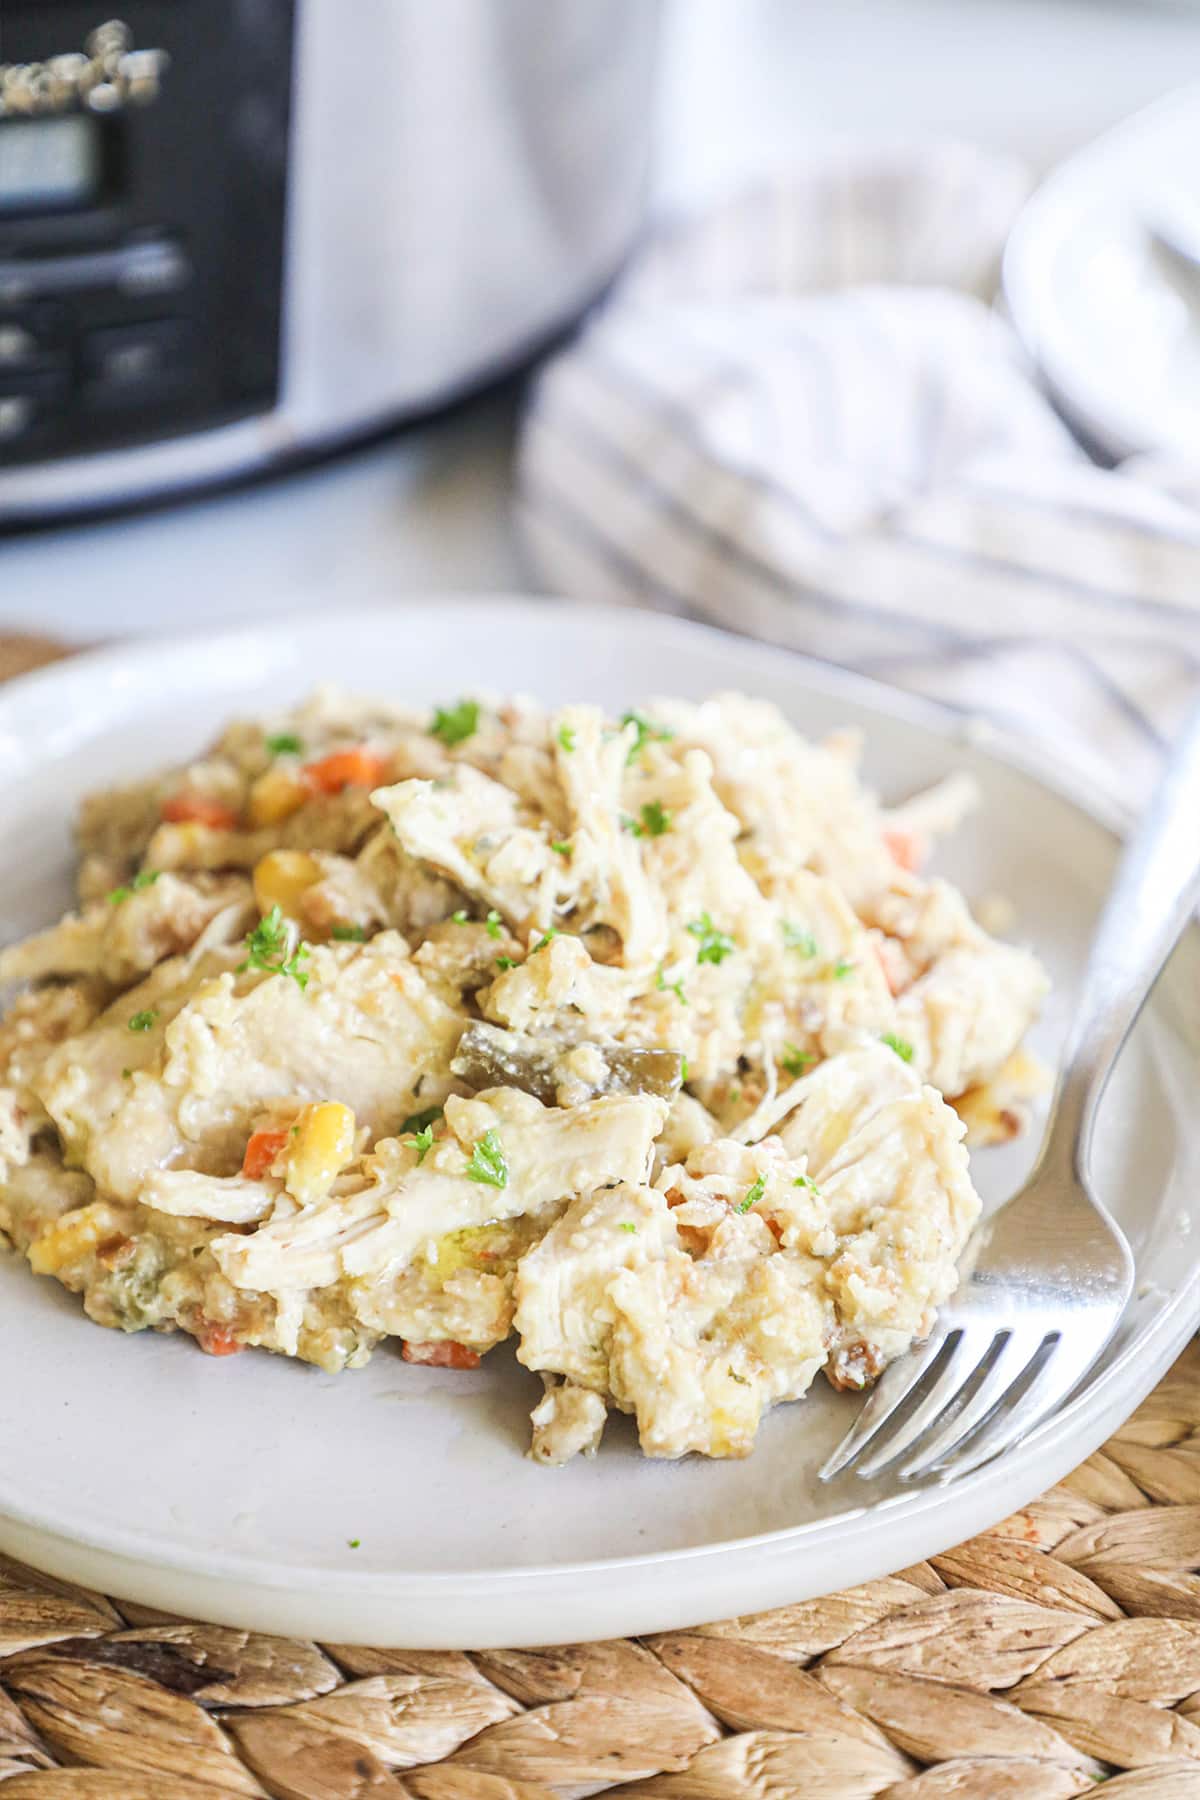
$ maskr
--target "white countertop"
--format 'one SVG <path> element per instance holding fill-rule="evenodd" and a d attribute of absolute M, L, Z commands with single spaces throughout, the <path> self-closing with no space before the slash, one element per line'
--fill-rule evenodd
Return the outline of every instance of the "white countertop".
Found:
<path fill-rule="evenodd" d="M 834 136 L 956 135 L 1019 152 L 1041 169 L 1115 120 L 1200 73 L 1200 0 L 840 0 L 834 8 L 793 0 L 679 0 L 670 35 L 663 96 L 658 193 L 663 205 L 691 204 Z M 511 526 L 508 503 L 514 399 L 488 399 L 453 417 L 285 479 L 139 516 L 0 538 L 0 622 L 79 640 L 294 614 L 342 601 L 533 586 Z"/>

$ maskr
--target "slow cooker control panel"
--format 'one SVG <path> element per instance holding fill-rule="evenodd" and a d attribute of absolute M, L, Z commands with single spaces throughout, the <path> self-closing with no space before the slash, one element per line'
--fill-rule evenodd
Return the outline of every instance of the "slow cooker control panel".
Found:
<path fill-rule="evenodd" d="M 129 0 L 116 18 L 81 0 L 4 0 L 0 60 L 0 467 L 151 442 L 270 409 L 277 396 L 294 13 L 294 0 Z"/>

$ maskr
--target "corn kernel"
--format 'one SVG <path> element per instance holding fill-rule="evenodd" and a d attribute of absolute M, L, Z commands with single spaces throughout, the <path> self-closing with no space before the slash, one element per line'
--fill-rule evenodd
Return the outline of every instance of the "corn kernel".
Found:
<path fill-rule="evenodd" d="M 308 1105 L 300 1112 L 288 1157 L 285 1184 L 288 1193 L 302 1205 L 311 1204 L 325 1195 L 340 1172 L 352 1158 L 355 1149 L 356 1121 L 354 1111 L 338 1101 Z"/>
<path fill-rule="evenodd" d="M 31 1243 L 27 1252 L 30 1265 L 36 1274 L 53 1274 L 93 1253 L 100 1244 L 112 1239 L 120 1233 L 123 1222 L 107 1202 L 98 1201 L 68 1213 L 44 1229 Z"/>
<path fill-rule="evenodd" d="M 251 824 L 255 826 L 267 826 L 280 823 L 298 810 L 309 796 L 309 790 L 295 775 L 280 767 L 271 767 L 253 782 L 248 796 L 246 811 Z"/>
<path fill-rule="evenodd" d="M 277 904 L 285 917 L 297 919 L 300 900 L 304 893 L 322 877 L 321 867 L 312 856 L 304 852 L 289 850 L 276 850 L 267 853 L 256 865 L 253 874 L 253 884 L 256 901 L 264 917 Z"/>

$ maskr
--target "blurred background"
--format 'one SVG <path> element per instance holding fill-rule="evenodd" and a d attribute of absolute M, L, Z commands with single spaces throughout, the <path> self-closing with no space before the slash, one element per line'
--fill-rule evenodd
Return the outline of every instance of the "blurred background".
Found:
<path fill-rule="evenodd" d="M 1186 0 L 674 0 L 131 0 L 117 16 L 79 0 L 0 0 L 0 625 L 83 640 L 288 615 L 359 599 L 559 584 L 521 540 L 514 521 L 514 446 L 533 359 L 554 347 L 660 226 L 849 148 L 886 162 L 896 146 L 964 142 L 992 155 L 1016 196 L 1123 120 L 1200 78 L 1200 4 Z M 1155 449 L 1121 393 L 1068 392 L 1079 298 L 1123 344 L 1142 318 L 1153 357 L 1129 371 L 1144 406 L 1157 379 L 1179 404 L 1192 377 L 1191 247 L 1200 267 L 1200 197 L 1191 216 L 1200 99 L 1185 94 L 1165 123 L 1108 162 L 1089 164 L 1029 233 L 1012 309 L 1034 367 L 1046 311 L 1046 384 L 1101 462 Z M 854 207 L 824 219 L 797 214 L 798 235 L 840 232 L 843 264 L 871 225 Z M 1089 244 L 1073 248 L 1075 224 L 1117 191 L 1135 163 L 1142 186 L 1111 224 L 1102 206 Z M 1176 420 L 1175 456 L 1200 409 Z M 1115 364 L 1102 337 L 1089 366 Z M 1068 347 L 1051 368 L 1055 330 Z"/>

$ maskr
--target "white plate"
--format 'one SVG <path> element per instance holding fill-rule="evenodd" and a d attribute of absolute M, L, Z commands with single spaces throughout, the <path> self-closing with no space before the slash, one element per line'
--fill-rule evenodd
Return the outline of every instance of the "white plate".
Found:
<path fill-rule="evenodd" d="M 210 1361 L 186 1337 L 125 1337 L 88 1324 L 74 1299 L 12 1258 L 0 1262 L 0 1548 L 100 1589 L 222 1622 L 332 1640 L 448 1647 L 553 1642 L 668 1628 L 793 1601 L 888 1572 L 967 1537 L 1023 1503 L 1086 1456 L 1151 1387 L 1191 1330 L 1197 1311 L 1200 1188 L 1198 943 L 1186 942 L 1141 1023 L 1106 1107 L 1096 1168 L 1137 1249 L 1140 1298 L 1086 1391 L 1040 1436 L 957 1486 L 913 1492 L 847 1478 L 822 1489 L 813 1473 L 856 1406 L 817 1381 L 811 1398 L 770 1415 L 750 1460 L 664 1464 L 641 1459 L 626 1421 L 613 1423 L 598 1457 L 551 1472 L 523 1457 L 538 1382 L 500 1350 L 476 1374 L 414 1369 L 383 1348 L 364 1372 L 333 1376 L 262 1354 Z M 809 733 L 849 723 L 867 731 L 869 775 L 895 797 L 960 766 L 977 776 L 986 803 L 942 863 L 973 894 L 1007 893 L 1057 981 L 1037 1042 L 1052 1054 L 1116 849 L 1111 832 L 1074 801 L 977 743 L 945 714 L 783 652 L 656 616 L 496 598 L 472 603 L 438 601 L 190 642 L 121 648 L 31 677 L 0 694 L 0 848 L 8 875 L 3 924 L 10 932 L 43 922 L 68 900 L 69 816 L 84 789 L 194 751 L 228 715 L 280 705 L 322 678 L 431 703 L 484 686 L 622 706 L 656 691 L 697 697 L 732 685 L 774 699 Z M 1029 1162 L 1030 1144 L 977 1157 L 977 1180 L 992 1201 L 1004 1196 Z"/>
<path fill-rule="evenodd" d="M 1063 163 L 1034 194 L 1017 221 L 1004 260 L 1004 291 L 1015 326 L 1064 412 L 1100 450 L 1117 461 L 1136 452 L 1167 452 L 1193 462 L 1200 451 L 1200 276 L 1182 269 L 1153 244 L 1147 225 L 1178 187 L 1192 193 L 1200 163 L 1200 88 L 1190 87 L 1135 115 Z"/>

